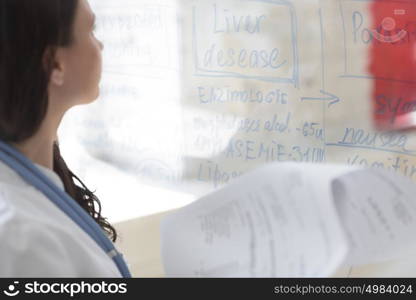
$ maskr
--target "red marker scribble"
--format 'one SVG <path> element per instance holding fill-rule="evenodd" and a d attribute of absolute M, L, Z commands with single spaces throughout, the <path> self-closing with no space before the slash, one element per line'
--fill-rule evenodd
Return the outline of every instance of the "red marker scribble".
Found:
<path fill-rule="evenodd" d="M 408 1 L 382 0 L 374 0 L 370 6 L 370 12 L 372 16 L 372 40 L 370 48 L 370 57 L 369 72 L 375 79 L 372 94 L 375 125 L 377 129 L 384 130 L 398 130 L 416 126 L 416 47 L 416 1 L 412 0 Z"/>

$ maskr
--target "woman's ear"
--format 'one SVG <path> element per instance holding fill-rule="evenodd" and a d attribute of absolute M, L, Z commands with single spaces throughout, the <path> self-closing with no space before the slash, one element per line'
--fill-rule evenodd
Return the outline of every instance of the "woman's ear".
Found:
<path fill-rule="evenodd" d="M 61 57 L 62 56 L 59 49 L 54 49 L 48 48 L 45 52 L 43 59 L 43 63 L 45 70 L 49 70 L 50 72 L 50 84 L 52 84 L 58 86 L 62 86 L 64 83 L 64 72 L 63 63 Z"/>
<path fill-rule="evenodd" d="M 52 71 L 50 81 L 53 84 L 57 86 L 62 86 L 64 83 L 64 75 L 62 71 L 58 68 L 54 68 Z"/>

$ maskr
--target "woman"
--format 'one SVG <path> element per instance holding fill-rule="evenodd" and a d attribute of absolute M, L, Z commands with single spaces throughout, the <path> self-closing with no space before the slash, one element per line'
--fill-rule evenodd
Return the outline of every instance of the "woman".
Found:
<path fill-rule="evenodd" d="M 72 106 L 90 103 L 98 97 L 101 68 L 101 52 L 104 46 L 94 36 L 94 15 L 86 0 L 0 0 L 0 141 L 16 150 L 37 167 L 52 182 L 72 197 L 68 199 L 77 203 L 76 208 L 92 221 L 102 236 L 101 228 L 115 243 L 117 237 L 116 230 L 100 215 L 101 207 L 98 199 L 68 168 L 60 154 L 57 138 L 57 130 L 64 115 Z M 35 188 L 5 163 L 0 160 L 0 276 L 7 277 L 120 277 L 121 273 L 112 258 L 120 255 L 114 250 L 106 252 L 72 219 L 39 190 Z"/>

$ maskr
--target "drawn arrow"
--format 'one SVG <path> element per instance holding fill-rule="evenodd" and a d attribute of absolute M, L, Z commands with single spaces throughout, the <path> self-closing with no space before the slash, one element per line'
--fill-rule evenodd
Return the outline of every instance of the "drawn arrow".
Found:
<path fill-rule="evenodd" d="M 341 101 L 341 99 L 337 96 L 331 93 L 327 92 L 323 90 L 320 90 L 321 94 L 322 94 L 327 97 L 303 97 L 302 96 L 301 101 L 329 101 L 329 103 L 328 107 Z"/>

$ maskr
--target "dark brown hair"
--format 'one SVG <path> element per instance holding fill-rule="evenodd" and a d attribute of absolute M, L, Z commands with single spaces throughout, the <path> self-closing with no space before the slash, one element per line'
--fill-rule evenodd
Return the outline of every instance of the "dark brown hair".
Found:
<path fill-rule="evenodd" d="M 48 84 L 53 65 L 54 51 L 57 47 L 68 47 L 72 41 L 72 29 L 79 0 L 0 0 L 0 138 L 6 142 L 19 143 L 34 135 L 39 129 L 42 122 L 45 118 L 48 106 Z M 111 239 L 115 242 L 117 238 L 117 232 L 101 214 L 101 205 L 99 200 L 67 166 L 61 155 L 57 141 L 54 145 L 54 170 L 59 176 L 63 182 L 67 193 L 98 223 Z M 45 53 L 47 54 L 45 63 Z"/>

